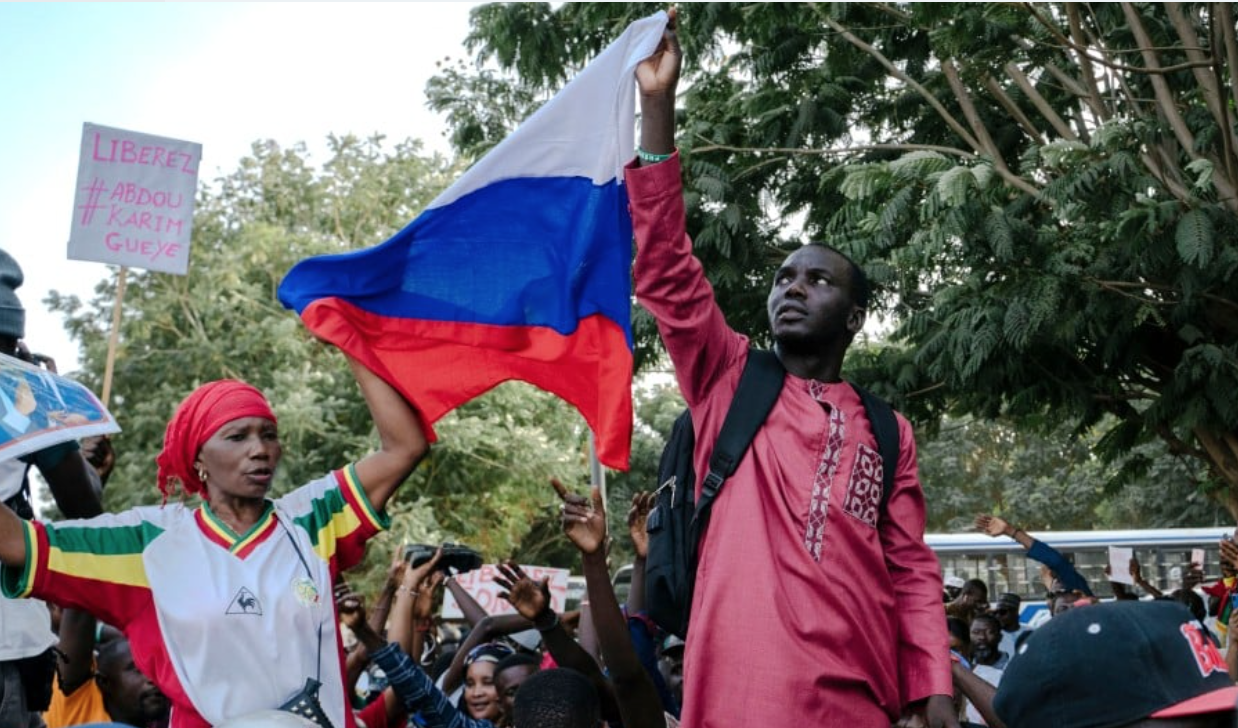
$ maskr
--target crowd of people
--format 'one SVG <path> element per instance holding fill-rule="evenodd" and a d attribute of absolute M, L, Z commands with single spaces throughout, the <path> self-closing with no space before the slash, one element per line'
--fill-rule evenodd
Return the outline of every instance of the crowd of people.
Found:
<path fill-rule="evenodd" d="M 639 493 L 628 508 L 627 528 L 636 556 L 628 597 L 621 605 L 609 576 L 606 506 L 596 486 L 583 493 L 554 481 L 564 535 L 579 554 L 587 594 L 577 611 L 554 610 L 547 581 L 532 579 L 515 563 L 500 564 L 498 582 L 513 614 L 489 616 L 435 556 L 413 564 L 397 549 L 381 593 L 367 597 L 352 590 L 343 574 L 360 560 L 367 541 L 389 524 L 385 506 L 429 450 L 416 405 L 355 359 L 348 362 L 379 434 L 377 451 L 276 499 L 268 494 L 282 454 L 274 408 L 257 389 L 235 379 L 207 383 L 188 395 L 171 416 L 155 469 L 164 504 L 104 514 L 98 497 L 114 457 L 108 440 L 66 444 L 0 466 L 0 728 L 57 728 L 103 724 L 141 728 L 270 728 L 281 725 L 460 728 L 652 728 L 776 724 L 952 728 L 963 725 L 1101 728 L 1138 725 L 1213 726 L 1233 723 L 1238 639 L 1221 649 L 1216 638 L 1231 633 L 1238 545 L 1221 544 L 1223 580 L 1160 594 L 1132 561 L 1133 589 L 1103 604 L 1067 558 L 1001 518 L 982 514 L 974 525 L 994 538 L 1013 538 L 1042 564 L 1051 619 L 1035 628 L 1020 621 L 1021 597 L 1005 592 L 991 602 L 985 581 L 943 581 L 936 558 L 923 539 L 926 511 L 911 425 L 899 414 L 897 460 L 886 463 L 859 395 L 840 375 L 846 350 L 865 322 L 869 292 L 863 269 L 833 247 L 810 243 L 788 255 L 775 274 L 766 306 L 785 381 L 778 399 L 714 507 L 697 550 L 691 629 L 684 640 L 663 631 L 646 616 L 643 582 L 655 499 Z M 657 323 L 697 432 L 696 470 L 703 475 L 750 352 L 748 338 L 728 327 L 691 247 L 675 142 L 675 94 L 682 62 L 672 16 L 658 51 L 636 69 L 642 116 L 640 148 L 626 175 L 636 244 L 635 294 Z M 0 349 L 20 355 L 23 335 L 17 262 L 0 253 Z M 66 521 L 32 521 L 26 473 L 39 467 Z M 462 609 L 463 625 L 449 625 L 435 617 L 448 590 Z M 896 471 L 885 494 L 884 468 Z"/>
<path fill-rule="evenodd" d="M 1219 580 L 1205 584 L 1203 563 L 1189 563 L 1183 585 L 1166 594 L 1144 577 L 1137 557 L 1126 566 L 1138 591 L 1126 587 L 1124 580 L 1110 582 L 1114 598 L 1101 601 L 1066 556 L 995 515 L 979 515 L 975 527 L 994 537 L 1011 537 L 1023 546 L 1029 558 L 1040 562 L 1048 620 L 1035 625 L 1020 621 L 1022 598 L 1017 594 L 1003 593 L 990 603 L 986 582 L 975 578 L 944 588 L 943 597 L 950 633 L 955 699 L 968 723 L 991 726 L 1183 726 L 1232 726 L 1238 693 L 1238 640 L 1223 639 L 1237 621 L 1229 604 L 1234 592 L 1238 547 L 1231 538 L 1220 542 Z"/>

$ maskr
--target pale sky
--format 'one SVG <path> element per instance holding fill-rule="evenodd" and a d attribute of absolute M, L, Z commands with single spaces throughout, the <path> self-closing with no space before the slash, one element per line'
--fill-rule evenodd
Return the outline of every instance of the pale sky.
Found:
<path fill-rule="evenodd" d="M 286 3 L 0 4 L 0 161 L 0 245 L 20 262 L 27 280 L 17 292 L 27 312 L 27 341 L 31 350 L 53 356 L 63 373 L 79 368 L 78 348 L 65 331 L 61 317 L 48 312 L 42 302 L 51 289 L 90 300 L 94 285 L 109 275 L 108 265 L 66 259 L 83 122 L 89 122 L 203 144 L 199 185 L 233 170 L 255 140 L 272 138 L 284 146 L 306 141 L 317 164 L 324 162 L 326 135 L 383 133 L 392 141 L 420 137 L 431 150 L 447 151 L 444 121 L 425 107 L 424 86 L 441 58 L 466 58 L 463 45 L 471 3 Z"/>

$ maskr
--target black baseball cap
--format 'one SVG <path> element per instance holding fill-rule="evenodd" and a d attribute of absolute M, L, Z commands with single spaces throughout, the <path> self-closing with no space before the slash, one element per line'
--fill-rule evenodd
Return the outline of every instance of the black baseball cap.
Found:
<path fill-rule="evenodd" d="M 1005 671 L 994 699 L 994 710 L 1007 725 L 1046 728 L 1111 728 L 1147 718 L 1170 718 L 1234 711 L 1238 688 L 1229 677 L 1224 657 L 1187 608 L 1176 602 L 1121 601 L 1075 608 L 1053 618 L 1034 632 L 1019 649 Z"/>

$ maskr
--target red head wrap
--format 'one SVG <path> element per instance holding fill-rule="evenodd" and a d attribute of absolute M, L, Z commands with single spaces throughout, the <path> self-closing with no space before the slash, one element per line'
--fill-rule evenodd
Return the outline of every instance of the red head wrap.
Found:
<path fill-rule="evenodd" d="M 261 392 L 249 384 L 236 380 L 218 380 L 200 386 L 181 402 L 167 426 L 163 449 L 156 459 L 158 470 L 158 486 L 166 499 L 177 482 L 187 494 L 205 494 L 205 485 L 198 476 L 194 464 L 201 446 L 222 426 L 236 419 L 254 416 L 276 421 L 276 417 Z"/>

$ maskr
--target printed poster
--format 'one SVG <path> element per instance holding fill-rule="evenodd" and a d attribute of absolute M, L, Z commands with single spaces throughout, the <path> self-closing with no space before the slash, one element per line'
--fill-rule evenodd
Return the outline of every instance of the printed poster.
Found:
<path fill-rule="evenodd" d="M 119 432 L 120 428 L 108 411 L 89 389 L 78 383 L 13 357 L 0 354 L 0 461 L 10 460 L 66 441 Z"/>

